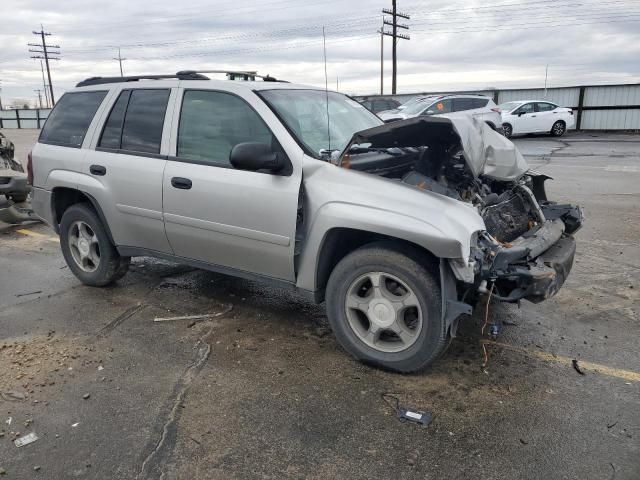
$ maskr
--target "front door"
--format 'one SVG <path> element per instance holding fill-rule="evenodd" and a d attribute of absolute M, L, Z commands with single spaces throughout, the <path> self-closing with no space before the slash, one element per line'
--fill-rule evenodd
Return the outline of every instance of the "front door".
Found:
<path fill-rule="evenodd" d="M 261 142 L 283 152 L 280 144 L 261 116 L 241 97 L 228 92 L 186 89 L 183 94 L 175 144 L 175 157 L 170 157 L 166 166 L 163 183 L 163 202 L 166 233 L 175 255 L 202 261 L 214 265 L 289 281 L 294 281 L 294 253 L 296 222 L 301 175 L 300 165 L 293 164 L 290 170 L 279 174 L 237 170 L 229 163 L 229 154 L 235 145 L 246 142 Z"/>
<path fill-rule="evenodd" d="M 535 132 L 537 127 L 536 122 L 536 113 L 534 107 L 534 103 L 526 103 L 517 109 L 512 115 L 513 122 L 512 122 L 514 134 L 521 133 L 528 133 Z"/>

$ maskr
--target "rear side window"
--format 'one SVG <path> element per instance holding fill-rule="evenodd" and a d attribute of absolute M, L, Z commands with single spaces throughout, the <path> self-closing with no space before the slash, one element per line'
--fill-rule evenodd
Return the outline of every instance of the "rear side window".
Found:
<path fill-rule="evenodd" d="M 254 110 L 243 100 L 236 96 L 224 92 L 191 90 L 184 93 L 181 111 L 177 143 L 177 156 L 182 159 L 195 160 L 203 163 L 214 164 L 230 165 L 229 154 L 235 145 L 246 142 L 258 142 L 267 144 L 277 148 L 274 137 L 264 122 Z"/>
<path fill-rule="evenodd" d="M 472 103 L 473 107 L 471 108 L 482 108 L 488 105 L 489 99 L 477 98 L 473 99 L 472 98 Z"/>
<path fill-rule="evenodd" d="M 123 91 L 114 105 L 106 123 L 98 146 L 101 147 L 108 148 L 119 149 L 121 142 L 122 126 L 124 119 L 126 109 L 129 99 L 130 91 Z"/>
<path fill-rule="evenodd" d="M 170 89 L 138 89 L 123 91 L 114 105 L 107 120 L 98 147 L 118 149 L 134 152 L 159 154 L 166 110 L 170 93 Z"/>
<path fill-rule="evenodd" d="M 462 111 L 469 110 L 474 108 L 474 99 L 470 98 L 453 98 L 453 111 Z"/>
<path fill-rule="evenodd" d="M 540 102 L 542 103 L 537 103 L 537 111 L 542 112 L 551 111 L 558 107 L 556 107 L 556 105 L 544 102 L 545 103 Z"/>
<path fill-rule="evenodd" d="M 107 91 L 93 91 L 89 92 L 81 92 L 67 93 L 62 96 L 49 116 L 43 128 L 38 141 L 43 143 L 80 148 L 90 124 L 96 112 L 106 95 Z"/>

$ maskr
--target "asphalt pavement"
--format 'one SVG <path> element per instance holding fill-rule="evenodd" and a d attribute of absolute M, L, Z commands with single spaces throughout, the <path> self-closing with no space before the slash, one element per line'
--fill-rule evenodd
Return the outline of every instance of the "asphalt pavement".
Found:
<path fill-rule="evenodd" d="M 640 135 L 570 134 L 560 139 L 529 137 L 514 140 L 533 167 L 555 178 L 546 184 L 550 198 L 583 206 L 586 225 L 577 234 L 578 254 L 568 281 L 555 297 L 541 304 L 491 305 L 490 314 L 504 325 L 496 342 L 481 337 L 482 311 L 466 320 L 447 353 L 433 367 L 419 374 L 397 375 L 358 364 L 340 349 L 329 330 L 323 309 L 291 293 L 242 280 L 148 258 L 134 258 L 130 273 L 115 286 L 99 289 L 82 286 L 65 266 L 55 234 L 43 224 L 0 225 L 0 479 L 283 479 L 599 479 L 640 479 L 640 352 L 638 348 L 640 297 Z M 397 420 L 394 410 L 396 397 L 398 404 L 433 413 L 433 422 L 427 428 Z M 4 130 L 24 155 L 35 137 L 34 131 Z M 39 438 L 27 446 L 15 447 L 14 440 L 32 432 Z M 207 314 L 209 319 L 153 321 L 158 318 Z M 483 369 L 483 344 L 488 354 L 488 365 Z"/>

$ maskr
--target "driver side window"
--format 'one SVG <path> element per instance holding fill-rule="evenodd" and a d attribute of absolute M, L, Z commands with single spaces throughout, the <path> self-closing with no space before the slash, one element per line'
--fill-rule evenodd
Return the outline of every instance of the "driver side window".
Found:
<path fill-rule="evenodd" d="M 246 142 L 258 142 L 274 146 L 274 137 L 264 122 L 252 108 L 243 100 L 237 96 L 222 92 L 198 90 L 187 90 L 184 94 L 181 110 L 177 144 L 177 156 L 182 159 L 193 160 L 208 164 L 230 166 L 229 155 L 235 145 Z"/>
<path fill-rule="evenodd" d="M 453 102 L 452 99 L 447 99 L 443 100 L 440 100 L 434 103 L 424 110 L 420 115 L 434 115 L 438 114 L 449 113 L 453 110 L 452 106 Z"/>
<path fill-rule="evenodd" d="M 525 114 L 534 112 L 534 104 L 532 103 L 528 103 L 523 105 L 515 112 L 518 114 L 523 113 Z"/>

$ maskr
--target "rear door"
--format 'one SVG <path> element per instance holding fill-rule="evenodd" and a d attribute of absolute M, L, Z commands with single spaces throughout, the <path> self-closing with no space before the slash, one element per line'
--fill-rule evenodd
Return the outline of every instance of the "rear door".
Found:
<path fill-rule="evenodd" d="M 172 253 L 165 234 L 162 213 L 162 182 L 169 140 L 165 124 L 170 125 L 169 106 L 175 96 L 175 89 L 158 87 L 154 88 L 125 89 L 115 92 L 112 106 L 106 115 L 103 127 L 97 132 L 94 151 L 88 153 L 85 163 L 85 172 L 94 179 L 88 193 L 94 196 L 104 213 L 116 244 L 121 246 L 142 248 L 164 253 Z"/>
<path fill-rule="evenodd" d="M 164 217 L 167 236 L 176 255 L 205 262 L 212 265 L 233 269 L 235 273 L 246 272 L 288 281 L 294 281 L 294 254 L 296 223 L 301 176 L 302 149 L 286 147 L 294 142 L 271 111 L 249 90 L 236 88 L 238 92 L 192 89 L 181 90 L 173 127 L 172 155 L 167 163 L 164 178 Z M 233 146 L 245 142 L 258 142 L 267 144 L 286 155 L 291 163 L 291 169 L 280 174 L 237 170 L 229 163 L 229 155 Z"/>

